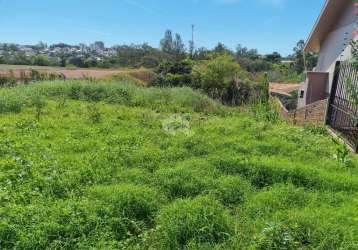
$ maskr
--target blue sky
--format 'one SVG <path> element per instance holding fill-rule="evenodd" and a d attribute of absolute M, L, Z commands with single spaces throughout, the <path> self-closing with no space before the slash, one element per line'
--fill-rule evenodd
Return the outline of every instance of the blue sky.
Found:
<path fill-rule="evenodd" d="M 106 45 L 140 43 L 147 42 L 157 48 L 165 30 L 170 29 L 181 34 L 184 40 L 189 41 L 191 34 L 191 24 L 196 24 L 196 45 L 211 48 L 220 41 L 234 49 L 238 43 L 251 48 L 257 48 L 262 54 L 277 51 L 285 55 L 290 53 L 298 40 L 307 37 L 322 7 L 324 0 L 0 0 L 0 42 L 12 42 L 26 44 L 32 44 L 41 41 L 49 43 L 63 42 L 72 44 L 83 43 L 88 43 L 98 40 L 104 41 Z"/>

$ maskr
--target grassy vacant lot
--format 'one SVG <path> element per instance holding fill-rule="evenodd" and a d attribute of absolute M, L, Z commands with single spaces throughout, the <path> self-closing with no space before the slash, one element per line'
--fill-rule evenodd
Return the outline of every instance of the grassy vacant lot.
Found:
<path fill-rule="evenodd" d="M 88 83 L 84 82 L 47 82 L 21 87 L 0 90 L 0 249 L 7 249 L 184 249 L 358 249 L 358 176 L 355 157 L 349 167 L 335 159 L 336 149 L 330 138 L 321 134 L 320 130 L 295 128 L 282 123 L 265 121 L 260 114 L 245 110 L 225 108 L 204 96 L 187 88 L 177 89 L 141 88 L 123 80 L 120 84 L 113 82 Z"/>

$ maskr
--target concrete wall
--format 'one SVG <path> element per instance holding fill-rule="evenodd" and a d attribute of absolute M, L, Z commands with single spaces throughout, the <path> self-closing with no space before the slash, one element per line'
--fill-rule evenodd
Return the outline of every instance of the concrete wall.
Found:
<path fill-rule="evenodd" d="M 326 72 L 307 72 L 306 82 L 302 84 L 299 89 L 299 96 L 298 100 L 297 107 L 300 108 L 315 102 L 326 99 L 329 96 L 326 91 L 327 86 L 328 82 L 328 73 Z M 302 98 L 301 94 L 302 90 L 304 94 Z"/>
<path fill-rule="evenodd" d="M 308 81 L 306 78 L 306 81 L 302 83 L 301 84 L 298 90 L 298 98 L 297 107 L 299 108 L 304 107 L 307 103 L 306 104 L 307 94 L 308 85 Z M 304 94 L 301 98 L 301 93 L 305 93 Z"/>
<path fill-rule="evenodd" d="M 334 30 L 330 33 L 328 35 L 321 45 L 318 63 L 315 71 L 322 72 L 329 72 L 329 78 L 326 90 L 329 94 L 331 89 L 335 70 L 336 61 L 343 61 L 351 58 L 352 56 L 351 52 L 350 41 L 354 39 L 354 32 L 356 28 L 356 9 L 352 0 L 352 4 L 347 8 L 342 16 L 338 21 Z"/>

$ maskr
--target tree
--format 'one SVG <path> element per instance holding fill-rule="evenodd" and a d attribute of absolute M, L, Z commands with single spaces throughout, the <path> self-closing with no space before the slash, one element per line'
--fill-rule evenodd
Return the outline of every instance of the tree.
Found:
<path fill-rule="evenodd" d="M 185 58 L 185 46 L 180 35 L 180 34 L 177 33 L 175 36 L 175 39 L 173 43 L 173 54 L 177 60 L 179 60 Z"/>
<path fill-rule="evenodd" d="M 162 51 L 169 54 L 172 54 L 173 50 L 173 37 L 172 32 L 171 30 L 167 30 L 165 33 L 164 37 L 160 42 L 160 46 Z"/>
<path fill-rule="evenodd" d="M 247 47 L 243 47 L 241 46 L 243 45 L 239 44 L 236 49 L 236 57 L 238 61 L 241 58 L 248 58 L 252 60 L 255 60 L 260 58 L 260 57 L 257 50 L 255 49 L 248 49 Z"/>
<path fill-rule="evenodd" d="M 65 54 L 66 53 L 61 52 L 59 55 L 59 63 L 61 67 L 66 67 L 67 57 Z"/>
<path fill-rule="evenodd" d="M 158 86 L 189 86 L 193 87 L 192 84 L 192 80 L 191 76 L 193 65 L 193 61 L 189 60 L 182 60 L 178 61 L 166 61 L 161 63 L 158 67 L 156 71 L 157 74 L 155 79 L 153 80 L 152 84 Z"/>
<path fill-rule="evenodd" d="M 201 82 L 197 85 L 212 97 L 214 98 L 218 98 L 222 100 L 227 93 L 231 86 L 234 80 L 238 78 L 241 73 L 241 69 L 239 64 L 229 55 L 223 55 L 204 63 L 195 68 L 194 73 L 194 77 Z"/>
<path fill-rule="evenodd" d="M 50 65 L 50 61 L 48 57 L 49 56 L 43 55 L 38 55 L 34 57 L 33 60 L 32 64 L 34 65 L 43 66 L 48 66 Z"/>
<path fill-rule="evenodd" d="M 300 40 L 297 44 L 295 48 L 293 49 L 295 53 L 294 53 L 293 57 L 295 62 L 294 61 L 294 65 L 296 72 L 300 74 L 300 73 L 304 72 L 305 69 L 305 65 L 307 68 L 307 70 L 311 70 L 316 66 L 318 57 L 317 58 L 317 54 L 313 53 L 309 53 L 303 54 L 305 53 L 304 50 L 305 44 L 304 40 Z"/>
<path fill-rule="evenodd" d="M 13 64 L 20 65 L 27 65 L 31 64 L 31 62 L 29 58 L 28 58 L 24 52 L 16 52 L 14 55 L 12 62 Z"/>
<path fill-rule="evenodd" d="M 39 42 L 38 43 L 35 47 L 39 50 L 43 50 L 47 48 L 47 44 L 41 41 Z"/>
<path fill-rule="evenodd" d="M 161 51 L 161 50 L 152 47 L 147 44 L 137 45 L 129 45 L 116 46 L 117 54 L 116 63 L 122 66 L 136 67 L 140 67 L 142 66 L 152 68 L 158 66 L 161 61 L 165 60 L 168 56 L 168 54 Z"/>
<path fill-rule="evenodd" d="M 260 55 L 256 49 L 249 49 L 245 47 L 244 47 L 239 44 L 236 49 L 236 54 L 235 52 L 237 62 L 239 63 L 242 68 L 249 72 L 258 72 L 267 71 L 271 69 L 271 62 L 267 60 L 263 60 L 265 59 Z"/>
<path fill-rule="evenodd" d="M 266 60 L 272 63 L 280 63 L 282 58 L 282 57 L 278 52 L 274 52 L 271 54 L 266 55 Z"/>
<path fill-rule="evenodd" d="M 225 44 L 219 42 L 216 46 L 213 51 L 218 54 L 220 55 L 231 54 L 233 53 L 224 45 Z"/>
<path fill-rule="evenodd" d="M 297 44 L 295 48 L 293 49 L 295 53 L 294 55 L 294 59 L 295 63 L 294 62 L 295 69 L 297 73 L 302 73 L 304 70 L 304 58 L 303 53 L 305 44 L 304 40 L 300 40 Z"/>
<path fill-rule="evenodd" d="M 89 57 L 85 59 L 84 62 L 84 67 L 91 68 L 91 67 L 95 67 L 97 66 L 97 62 L 93 57 Z"/>
<path fill-rule="evenodd" d="M 83 58 L 75 56 L 72 56 L 68 58 L 68 64 L 73 65 L 79 67 L 83 67 L 85 66 Z"/>
<path fill-rule="evenodd" d="M 205 47 L 201 47 L 197 49 L 194 52 L 193 56 L 193 60 L 208 60 L 212 58 L 211 53 L 212 55 L 212 52 L 206 48 Z"/>

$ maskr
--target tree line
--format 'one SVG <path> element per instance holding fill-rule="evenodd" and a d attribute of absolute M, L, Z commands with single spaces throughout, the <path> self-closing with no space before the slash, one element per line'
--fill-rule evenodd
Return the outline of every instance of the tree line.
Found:
<path fill-rule="evenodd" d="M 79 56 L 72 53 L 59 53 L 54 57 L 42 53 L 29 57 L 23 52 L 16 51 L 10 44 L 8 50 L 16 52 L 9 54 L 6 49 L 4 53 L 0 58 L 0 63 L 5 64 L 51 66 L 72 66 L 84 68 L 98 67 L 102 68 L 123 67 L 131 67 L 136 68 L 141 67 L 152 68 L 156 68 L 163 62 L 168 61 L 172 62 L 186 59 L 190 59 L 195 61 L 210 60 L 219 55 L 227 54 L 233 57 L 240 64 L 242 68 L 251 73 L 274 70 L 289 71 L 287 70 L 301 74 L 305 68 L 303 57 L 304 40 L 299 41 L 293 51 L 293 54 L 287 57 L 282 57 L 277 51 L 270 54 L 262 55 L 255 49 L 249 49 L 239 44 L 235 50 L 228 49 L 223 43 L 219 43 L 212 49 L 208 49 L 204 47 L 195 48 L 191 41 L 186 47 L 180 34 L 167 30 L 160 42 L 159 49 L 146 44 L 119 45 L 112 48 L 116 51 L 116 55 L 104 57 L 99 60 L 93 53 L 86 53 Z M 306 66 L 309 70 L 316 64 L 316 56 L 309 53 L 306 57 Z M 44 43 L 40 43 L 34 47 L 41 49 L 39 46 L 45 47 Z M 284 60 L 285 64 L 280 63 Z"/>

